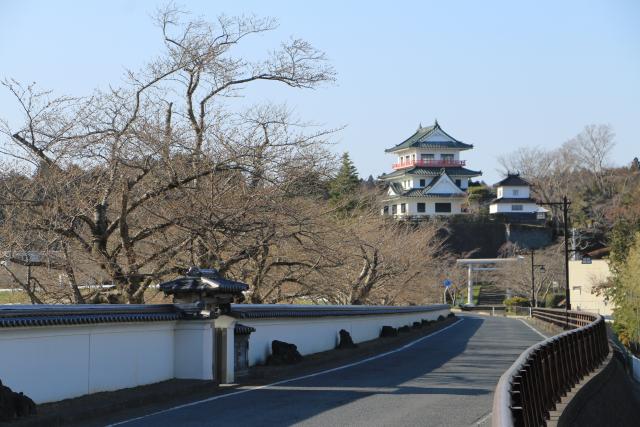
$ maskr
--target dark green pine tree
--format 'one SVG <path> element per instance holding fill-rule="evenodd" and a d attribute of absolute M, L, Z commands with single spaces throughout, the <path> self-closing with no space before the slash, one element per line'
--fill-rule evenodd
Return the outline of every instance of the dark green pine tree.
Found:
<path fill-rule="evenodd" d="M 348 209 L 352 208 L 350 201 L 356 196 L 360 186 L 360 182 L 356 168 L 346 152 L 341 156 L 341 166 L 335 178 L 331 181 L 329 189 L 329 198 L 332 203 L 349 205 Z"/>

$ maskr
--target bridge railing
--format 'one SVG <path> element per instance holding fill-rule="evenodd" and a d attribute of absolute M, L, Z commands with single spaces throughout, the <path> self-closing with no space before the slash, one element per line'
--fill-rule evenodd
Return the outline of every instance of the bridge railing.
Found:
<path fill-rule="evenodd" d="M 585 376 L 597 368 L 607 356 L 609 351 L 605 322 L 602 316 L 583 312 L 543 309 L 532 309 L 532 316 L 559 326 L 569 325 L 570 329 L 558 335 L 549 338 L 525 350 L 515 362 L 501 377 L 496 388 L 493 404 L 492 422 L 493 426 L 544 426 L 549 418 L 550 412 L 554 410 L 562 397 L 569 391 Z"/>

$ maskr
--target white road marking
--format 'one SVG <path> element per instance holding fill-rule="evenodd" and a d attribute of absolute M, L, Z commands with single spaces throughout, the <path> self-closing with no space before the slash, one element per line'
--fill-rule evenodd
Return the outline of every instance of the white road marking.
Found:
<path fill-rule="evenodd" d="M 543 334 L 533 327 L 528 323 L 524 320 L 522 319 L 518 319 L 522 322 L 528 327 L 542 337 L 542 338 L 547 339 L 548 337 Z"/>
<path fill-rule="evenodd" d="M 493 412 L 490 412 L 478 421 L 476 422 L 476 426 L 482 425 L 484 423 L 491 417 L 492 413 Z"/>
<path fill-rule="evenodd" d="M 265 385 L 246 388 L 241 390 L 221 395 L 213 396 L 209 398 L 180 405 L 170 408 L 115 423 L 107 425 L 110 427 L 120 425 L 165 413 L 225 398 L 258 390 L 267 389 L 273 386 L 310 378 L 357 366 L 405 350 L 426 339 L 434 336 L 462 322 L 465 319 L 459 318 L 456 322 L 444 328 L 406 344 L 398 349 L 393 350 L 374 356 L 355 362 L 330 369 L 314 373 L 280 381 Z"/>

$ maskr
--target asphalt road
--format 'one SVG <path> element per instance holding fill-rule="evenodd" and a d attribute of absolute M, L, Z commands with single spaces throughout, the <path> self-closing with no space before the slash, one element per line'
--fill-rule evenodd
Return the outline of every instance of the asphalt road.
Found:
<path fill-rule="evenodd" d="M 476 316 L 461 316 L 458 322 L 396 350 L 325 372 L 258 388 L 237 389 L 232 392 L 124 422 L 118 425 L 133 426 L 203 426 L 210 425 L 257 426 L 456 426 L 485 425 L 489 421 L 494 388 L 500 376 L 525 348 L 543 338 L 522 322 L 514 319 Z"/>

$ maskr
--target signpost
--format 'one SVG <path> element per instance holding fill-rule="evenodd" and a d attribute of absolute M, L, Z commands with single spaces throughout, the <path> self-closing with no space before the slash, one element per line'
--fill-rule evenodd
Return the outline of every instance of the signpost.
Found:
<path fill-rule="evenodd" d="M 446 304 L 446 293 L 449 288 L 452 284 L 451 280 L 447 279 L 446 278 L 443 282 L 444 288 L 443 299 L 443 303 Z M 453 304 L 453 300 L 452 298 L 452 302 Z"/>

